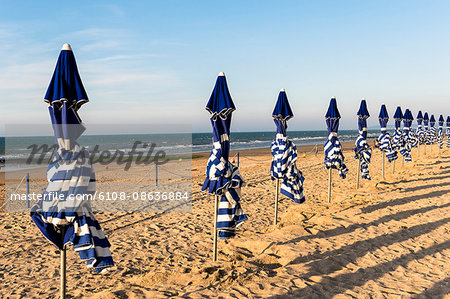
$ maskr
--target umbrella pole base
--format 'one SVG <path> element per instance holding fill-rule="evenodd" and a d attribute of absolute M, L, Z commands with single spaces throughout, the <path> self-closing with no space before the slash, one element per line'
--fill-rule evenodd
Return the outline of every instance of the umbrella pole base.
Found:
<path fill-rule="evenodd" d="M 330 166 L 329 171 L 328 187 L 328 203 L 332 202 L 331 201 L 331 186 L 332 174 L 332 170 Z"/>
<path fill-rule="evenodd" d="M 361 159 L 360 161 L 359 159 L 358 164 L 356 183 L 356 189 L 359 189 L 359 181 L 360 175 L 361 163 Z"/>
<path fill-rule="evenodd" d="M 64 249 L 60 250 L 61 264 L 60 273 L 61 271 L 60 284 L 60 297 L 61 299 L 65 299 L 66 297 L 66 249 L 64 246 Z"/>
<path fill-rule="evenodd" d="M 274 222 L 273 224 L 275 225 L 277 224 L 278 212 L 278 204 L 280 188 L 280 181 L 278 178 L 276 181 L 276 187 L 275 204 Z"/>
<path fill-rule="evenodd" d="M 218 256 L 217 247 L 218 243 L 217 220 L 218 209 L 219 199 L 220 197 L 216 195 L 214 197 L 215 202 L 214 221 L 213 241 L 213 260 L 214 262 L 217 261 Z"/>

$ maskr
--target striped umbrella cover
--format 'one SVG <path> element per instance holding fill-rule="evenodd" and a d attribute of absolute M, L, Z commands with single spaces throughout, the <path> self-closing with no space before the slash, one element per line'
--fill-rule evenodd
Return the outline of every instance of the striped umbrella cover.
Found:
<path fill-rule="evenodd" d="M 271 164 L 271 176 L 272 180 L 277 179 L 281 179 L 282 181 L 280 193 L 291 199 L 297 203 L 303 203 L 305 200 L 303 189 L 304 178 L 302 172 L 298 170 L 296 166 L 297 156 L 297 150 L 295 144 L 286 137 L 287 120 L 293 117 L 293 114 L 291 109 L 284 89 L 282 89 L 279 94 L 277 102 L 272 115 L 277 128 L 277 132 L 275 140 L 271 144 L 272 161 Z"/>
<path fill-rule="evenodd" d="M 44 100 L 50 104 L 49 110 L 58 149 L 47 169 L 47 178 L 49 183 L 40 200 L 31 208 L 31 217 L 44 236 L 61 250 L 69 243 L 73 244 L 75 251 L 79 253 L 80 258 L 86 261 L 88 268 L 94 268 L 98 272 L 114 265 L 111 255 L 109 242 L 103 232 L 91 209 L 90 200 L 95 192 L 95 173 L 89 158 L 89 152 L 77 143 L 77 139 L 85 130 L 77 111 L 88 99 L 80 78 L 73 53 L 70 46 L 66 44 L 61 51 L 54 74 Z"/>
<path fill-rule="evenodd" d="M 437 136 L 439 147 L 441 149 L 443 148 L 444 138 L 443 126 L 444 124 L 444 118 L 442 114 L 441 114 L 438 121 L 439 127 L 438 129 Z"/>
<path fill-rule="evenodd" d="M 220 73 L 217 79 L 214 89 L 205 109 L 211 113 L 211 122 L 213 130 L 213 147 L 207 163 L 206 178 L 202 187 L 202 191 L 208 190 L 208 193 L 220 196 L 217 223 L 218 234 L 220 239 L 227 239 L 235 236 L 235 229 L 248 218 L 241 207 L 240 201 L 241 195 L 241 187 L 246 184 L 239 172 L 238 167 L 234 165 L 229 161 L 231 116 L 235 107 L 228 89 L 226 79 L 224 74 Z"/>
<path fill-rule="evenodd" d="M 416 116 L 418 126 L 416 132 L 416 136 L 418 140 L 419 144 L 424 144 L 426 141 L 426 134 L 425 129 L 424 129 L 422 124 L 423 120 L 423 116 L 421 111 L 419 111 L 417 117 Z"/>
<path fill-rule="evenodd" d="M 378 138 L 379 143 L 378 148 L 382 151 L 386 152 L 386 158 L 387 156 L 389 162 L 391 162 L 397 159 L 397 153 L 396 151 L 392 149 L 391 141 L 391 137 L 389 133 L 387 131 L 387 125 L 389 118 L 386 107 L 384 104 L 382 104 L 379 115 L 379 121 L 381 129 L 381 132 Z"/>
<path fill-rule="evenodd" d="M 411 128 L 414 118 L 412 113 L 411 110 L 408 109 L 408 118 L 411 122 L 409 125 L 409 136 L 408 141 L 410 144 L 412 149 L 413 148 L 417 148 L 419 144 L 418 138 L 415 131 L 412 129 Z"/>
<path fill-rule="evenodd" d="M 429 130 L 428 131 L 429 137 L 428 137 L 432 145 L 433 144 L 437 142 L 437 131 L 435 127 L 435 125 L 436 121 L 434 115 L 431 115 L 429 124 L 430 124 Z"/>
<path fill-rule="evenodd" d="M 403 118 L 403 114 L 401 109 L 399 105 L 394 113 L 394 117 L 395 123 L 394 121 L 395 128 L 394 133 L 392 139 L 392 148 L 397 151 L 399 151 L 403 144 L 401 126 L 401 122 Z"/>
<path fill-rule="evenodd" d="M 412 161 L 411 154 L 411 148 L 417 146 L 417 140 L 410 128 L 412 124 L 413 118 L 411 111 L 408 109 L 406 109 L 403 118 L 404 127 L 403 128 L 402 145 L 400 149 L 400 152 L 405 159 L 406 162 L 410 162 Z"/>
<path fill-rule="evenodd" d="M 432 144 L 432 140 L 429 130 L 429 117 L 427 112 L 425 112 L 424 115 L 423 120 L 425 136 L 425 142 L 423 142 L 427 145 L 431 145 Z"/>
<path fill-rule="evenodd" d="M 357 113 L 358 119 L 358 127 L 359 133 L 355 143 L 355 147 L 356 146 L 354 150 L 355 154 L 355 159 L 360 160 L 360 167 L 362 178 L 370 180 L 369 170 L 369 166 L 370 162 L 372 149 L 367 143 L 367 119 L 370 115 L 367 109 L 367 105 L 364 99 L 361 102 L 360 107 Z"/>
<path fill-rule="evenodd" d="M 446 123 L 446 128 L 447 144 L 447 148 L 450 148 L 450 116 L 447 116 Z"/>
<path fill-rule="evenodd" d="M 332 168 L 337 169 L 341 178 L 345 178 L 348 170 L 344 162 L 345 159 L 342 151 L 342 147 L 339 141 L 338 136 L 338 132 L 340 115 L 337 106 L 336 99 L 332 97 L 329 107 L 325 116 L 328 132 L 328 138 L 324 146 L 325 160 L 325 166 L 327 169 Z"/>

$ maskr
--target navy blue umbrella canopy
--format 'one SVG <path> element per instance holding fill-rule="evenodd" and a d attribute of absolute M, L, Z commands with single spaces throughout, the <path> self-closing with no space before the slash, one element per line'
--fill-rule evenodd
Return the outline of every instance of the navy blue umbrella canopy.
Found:
<path fill-rule="evenodd" d="M 403 117 L 402 111 L 400 106 L 398 106 L 395 112 L 393 117 L 395 121 L 395 127 L 396 129 L 400 128 Z"/>
<path fill-rule="evenodd" d="M 404 127 L 406 127 L 410 128 L 414 119 L 410 110 L 408 109 L 406 109 L 404 115 L 403 114 L 403 119 Z"/>
<path fill-rule="evenodd" d="M 423 119 L 422 111 L 419 111 L 417 117 L 416 117 L 418 125 L 422 125 Z"/>
<path fill-rule="evenodd" d="M 434 127 L 436 122 L 434 115 L 431 115 L 429 122 L 432 127 Z"/>
<path fill-rule="evenodd" d="M 78 70 L 74 55 L 70 45 L 65 44 L 62 48 L 51 80 L 44 99 L 49 105 L 49 112 L 53 127 L 56 140 L 58 145 L 68 150 L 72 148 L 77 138 L 83 133 L 85 129 L 79 116 L 77 111 L 84 103 L 88 102 L 88 97 L 82 83 Z"/>
<path fill-rule="evenodd" d="M 45 96 L 44 100 L 52 106 L 55 104 L 60 104 L 63 102 L 67 102 L 71 108 L 72 106 L 77 110 L 82 105 L 88 101 L 88 97 L 85 90 L 80 77 L 74 55 L 70 45 L 65 44 L 62 49 L 59 56 L 55 70 Z"/>
<path fill-rule="evenodd" d="M 379 115 L 379 123 L 381 128 L 386 128 L 389 118 L 386 106 L 384 105 L 386 104 L 382 104 Z"/>
<path fill-rule="evenodd" d="M 449 127 L 450 127 L 450 116 L 447 116 L 446 122 L 446 126 Z"/>
<path fill-rule="evenodd" d="M 227 84 L 226 79 L 224 73 L 220 73 L 218 77 L 214 88 L 209 100 L 206 106 L 206 110 L 212 114 L 212 120 L 219 116 L 223 119 L 226 119 L 230 113 L 236 109 L 231 97 Z"/>
<path fill-rule="evenodd" d="M 427 112 L 425 112 L 423 118 L 423 122 L 425 127 L 428 127 L 429 120 L 429 116 Z"/>
<path fill-rule="evenodd" d="M 366 119 L 371 116 L 370 115 L 367 108 L 367 104 L 365 99 L 362 99 L 359 110 L 358 110 L 357 114 L 359 118 L 364 118 Z"/>
<path fill-rule="evenodd" d="M 367 108 L 367 104 L 365 99 L 364 98 L 361 102 L 360 107 L 357 113 L 358 117 L 358 125 L 359 131 L 362 131 L 362 134 L 364 138 L 367 138 L 367 118 L 371 116 L 370 115 Z M 364 129 L 365 127 L 365 131 Z"/>
<path fill-rule="evenodd" d="M 337 107 L 337 103 L 335 98 L 331 98 L 329 106 L 326 115 L 325 115 L 327 127 L 328 129 L 328 133 L 334 132 L 336 133 L 338 132 L 339 124 L 339 120 L 341 117 Z"/>
<path fill-rule="evenodd" d="M 444 118 L 442 114 L 441 114 L 438 121 L 439 125 L 439 126 L 443 126 L 444 122 Z"/>
<path fill-rule="evenodd" d="M 205 109 L 211 113 L 211 122 L 213 129 L 213 142 L 220 142 L 221 146 L 221 155 L 227 162 L 229 157 L 230 143 L 229 138 L 232 112 L 236 109 L 229 91 L 224 73 L 220 73 L 217 80 L 210 98 Z"/>
<path fill-rule="evenodd" d="M 291 119 L 294 116 L 289 103 L 286 93 L 284 89 L 281 89 L 275 107 L 273 111 L 272 116 L 277 127 L 277 133 L 282 133 L 280 134 L 286 135 L 287 124 L 287 120 Z"/>

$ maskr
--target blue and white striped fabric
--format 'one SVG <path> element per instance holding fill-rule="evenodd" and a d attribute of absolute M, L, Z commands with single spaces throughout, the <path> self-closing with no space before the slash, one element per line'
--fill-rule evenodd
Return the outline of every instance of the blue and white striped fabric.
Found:
<path fill-rule="evenodd" d="M 437 131 L 435 127 L 436 120 L 435 119 L 434 115 L 431 115 L 429 125 L 430 123 L 430 126 L 428 132 L 428 138 L 430 143 L 433 144 L 437 142 Z"/>
<path fill-rule="evenodd" d="M 86 261 L 88 268 L 94 268 L 98 272 L 114 265 L 110 250 L 110 244 L 103 232 L 91 209 L 90 202 L 95 192 L 95 173 L 89 158 L 89 152 L 79 145 L 76 140 L 85 130 L 77 111 L 88 100 L 79 76 L 74 56 L 69 45 L 65 44 L 62 50 L 52 79 L 45 97 L 45 101 L 50 104 L 49 111 L 53 127 L 58 150 L 48 167 L 47 172 L 48 186 L 44 192 L 42 198 L 32 207 L 31 217 L 45 237 L 60 249 L 71 242 L 81 259 Z"/>
<path fill-rule="evenodd" d="M 411 111 L 408 108 L 407 111 L 407 116 L 408 120 L 406 124 L 409 128 L 409 135 L 407 141 L 410 144 L 411 148 L 416 148 L 418 145 L 418 138 L 415 133 L 411 128 L 414 118 Z"/>
<path fill-rule="evenodd" d="M 403 115 L 403 121 L 404 125 L 402 139 L 402 145 L 400 149 L 400 152 L 405 159 L 406 162 L 410 162 L 412 161 L 411 152 L 411 148 L 417 144 L 414 134 L 413 134 L 410 129 L 413 119 L 412 114 L 409 109 L 406 109 L 404 114 Z"/>
<path fill-rule="evenodd" d="M 241 188 L 245 183 L 239 172 L 238 168 L 228 161 L 229 157 L 230 143 L 229 138 L 232 112 L 236 110 L 227 86 L 225 75 L 221 72 L 218 77 L 212 94 L 207 104 L 206 109 L 212 114 L 211 118 L 211 122 L 213 130 L 213 149 L 208 160 L 206 172 L 206 178 L 201 191 L 207 191 L 220 197 L 217 224 L 220 239 L 227 239 L 235 236 L 235 229 L 248 218 L 244 213 L 240 205 Z"/>
<path fill-rule="evenodd" d="M 304 178 L 301 172 L 296 168 L 297 154 L 297 150 L 295 144 L 286 137 L 287 120 L 293 117 L 293 114 L 284 89 L 282 89 L 279 94 L 272 116 L 277 128 L 277 134 L 275 139 L 271 145 L 272 160 L 271 165 L 271 176 L 272 180 L 277 179 L 281 179 L 282 181 L 280 193 L 291 199 L 297 203 L 303 203 L 305 200 L 303 189 Z"/>
<path fill-rule="evenodd" d="M 425 139 L 424 144 L 429 145 L 433 144 L 432 143 L 432 139 L 429 128 L 429 117 L 427 112 L 425 112 L 423 118 L 424 129 L 425 135 Z"/>
<path fill-rule="evenodd" d="M 245 185 L 245 182 L 239 172 L 238 167 L 229 162 L 224 160 L 220 153 L 220 148 L 214 148 L 209 158 L 207 168 L 208 177 L 207 177 L 203 186 L 202 191 L 209 190 L 213 186 L 221 185 L 222 186 L 211 193 L 220 197 L 218 211 L 217 228 L 219 232 L 218 236 L 221 239 L 227 239 L 235 236 L 235 229 L 244 222 L 248 218 L 241 207 L 240 201 L 241 193 L 241 187 Z"/>
<path fill-rule="evenodd" d="M 444 137 L 443 127 L 444 123 L 444 119 L 442 114 L 441 114 L 438 121 L 439 126 L 437 134 L 438 142 L 440 150 L 441 149 L 443 149 Z"/>
<path fill-rule="evenodd" d="M 389 118 L 386 107 L 384 104 L 382 104 L 379 115 L 379 121 L 381 129 L 381 132 L 378 138 L 378 147 L 380 151 L 386 152 L 386 158 L 387 156 L 389 162 L 391 162 L 397 159 L 397 153 L 396 151 L 392 149 L 391 141 L 391 137 L 389 133 L 387 131 L 387 125 Z"/>
<path fill-rule="evenodd" d="M 447 148 L 450 148 L 450 116 L 447 116 L 446 123 L 446 128 L 447 144 Z"/>
<path fill-rule="evenodd" d="M 296 168 L 297 152 L 296 147 L 291 140 L 282 134 L 277 134 L 276 139 L 272 142 L 271 149 L 272 156 L 271 171 L 271 175 L 272 179 L 281 179 L 282 181 L 280 193 L 291 199 L 297 203 L 303 203 L 305 200 L 303 189 L 304 178 L 301 172 Z"/>
<path fill-rule="evenodd" d="M 370 180 L 369 170 L 369 166 L 370 162 L 372 149 L 367 143 L 367 118 L 370 116 L 367 107 L 366 100 L 362 99 L 360 107 L 357 113 L 358 119 L 358 127 L 359 133 L 355 143 L 355 150 L 354 148 L 355 155 L 355 159 L 359 159 L 360 163 L 359 162 L 362 178 Z"/>
<path fill-rule="evenodd" d="M 80 259 L 87 261 L 87 268 L 95 268 L 95 273 L 114 265 L 110 250 L 110 244 L 103 232 L 90 207 L 90 201 L 95 192 L 95 173 L 89 159 L 89 152 L 75 143 L 73 150 L 59 149 L 47 170 L 47 177 L 49 184 L 43 194 L 43 199 L 32 208 L 31 215 L 34 221 L 45 237 L 61 249 L 68 244 L 73 244 L 75 251 L 79 253 Z M 58 232 L 62 225 L 68 229 L 62 237 Z"/>
<path fill-rule="evenodd" d="M 424 129 L 422 124 L 423 120 L 423 116 L 421 111 L 419 111 L 416 120 L 417 118 L 417 125 L 418 125 L 415 136 L 416 136 L 419 144 L 425 144 L 426 140 L 426 133 Z"/>
<path fill-rule="evenodd" d="M 333 169 L 337 169 L 341 178 L 346 178 L 348 170 L 344 162 L 345 159 L 342 151 L 342 147 L 337 136 L 339 126 L 339 122 L 340 116 L 337 106 L 336 99 L 332 98 L 328 109 L 325 117 L 328 130 L 328 138 L 324 146 L 325 160 L 324 162 L 326 169 L 332 168 Z"/>
<path fill-rule="evenodd" d="M 394 115 L 394 117 L 395 123 L 394 121 L 395 128 L 394 133 L 392 139 L 392 149 L 398 151 L 400 150 L 403 144 L 402 132 L 401 127 L 401 122 L 403 118 L 403 115 L 400 106 L 398 106 Z"/>

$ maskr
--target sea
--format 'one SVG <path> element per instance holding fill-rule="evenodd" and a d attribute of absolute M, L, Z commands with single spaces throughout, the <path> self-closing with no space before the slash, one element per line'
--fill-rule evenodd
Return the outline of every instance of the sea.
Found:
<path fill-rule="evenodd" d="M 152 143 L 156 145 L 155 150 L 163 150 L 167 155 L 178 154 L 183 154 L 209 152 L 212 147 L 212 132 L 207 133 L 177 134 L 131 134 L 109 135 L 83 135 L 78 139 L 78 143 L 91 151 L 97 146 L 100 152 L 106 150 L 110 151 L 119 150 L 126 153 L 131 151 L 135 142 Z M 46 144 L 50 146 L 54 144 L 55 140 L 53 136 L 36 136 L 24 137 L 0 137 L 0 161 L 6 164 L 6 171 L 16 169 L 30 154 L 30 146 Z M 269 148 L 275 136 L 275 132 L 271 131 L 265 132 L 232 132 L 230 136 L 231 146 L 231 150 L 241 150 L 248 149 Z M 318 145 L 319 147 L 325 143 L 328 133 L 324 130 L 316 131 L 288 131 L 288 137 L 297 145 Z M 351 141 L 355 140 L 358 134 L 357 130 L 339 130 L 339 137 L 341 141 Z M 373 138 L 379 136 L 379 130 L 368 130 L 368 137 Z M 138 145 L 137 151 L 147 151 Z M 5 166 L 1 169 L 5 172 Z"/>

